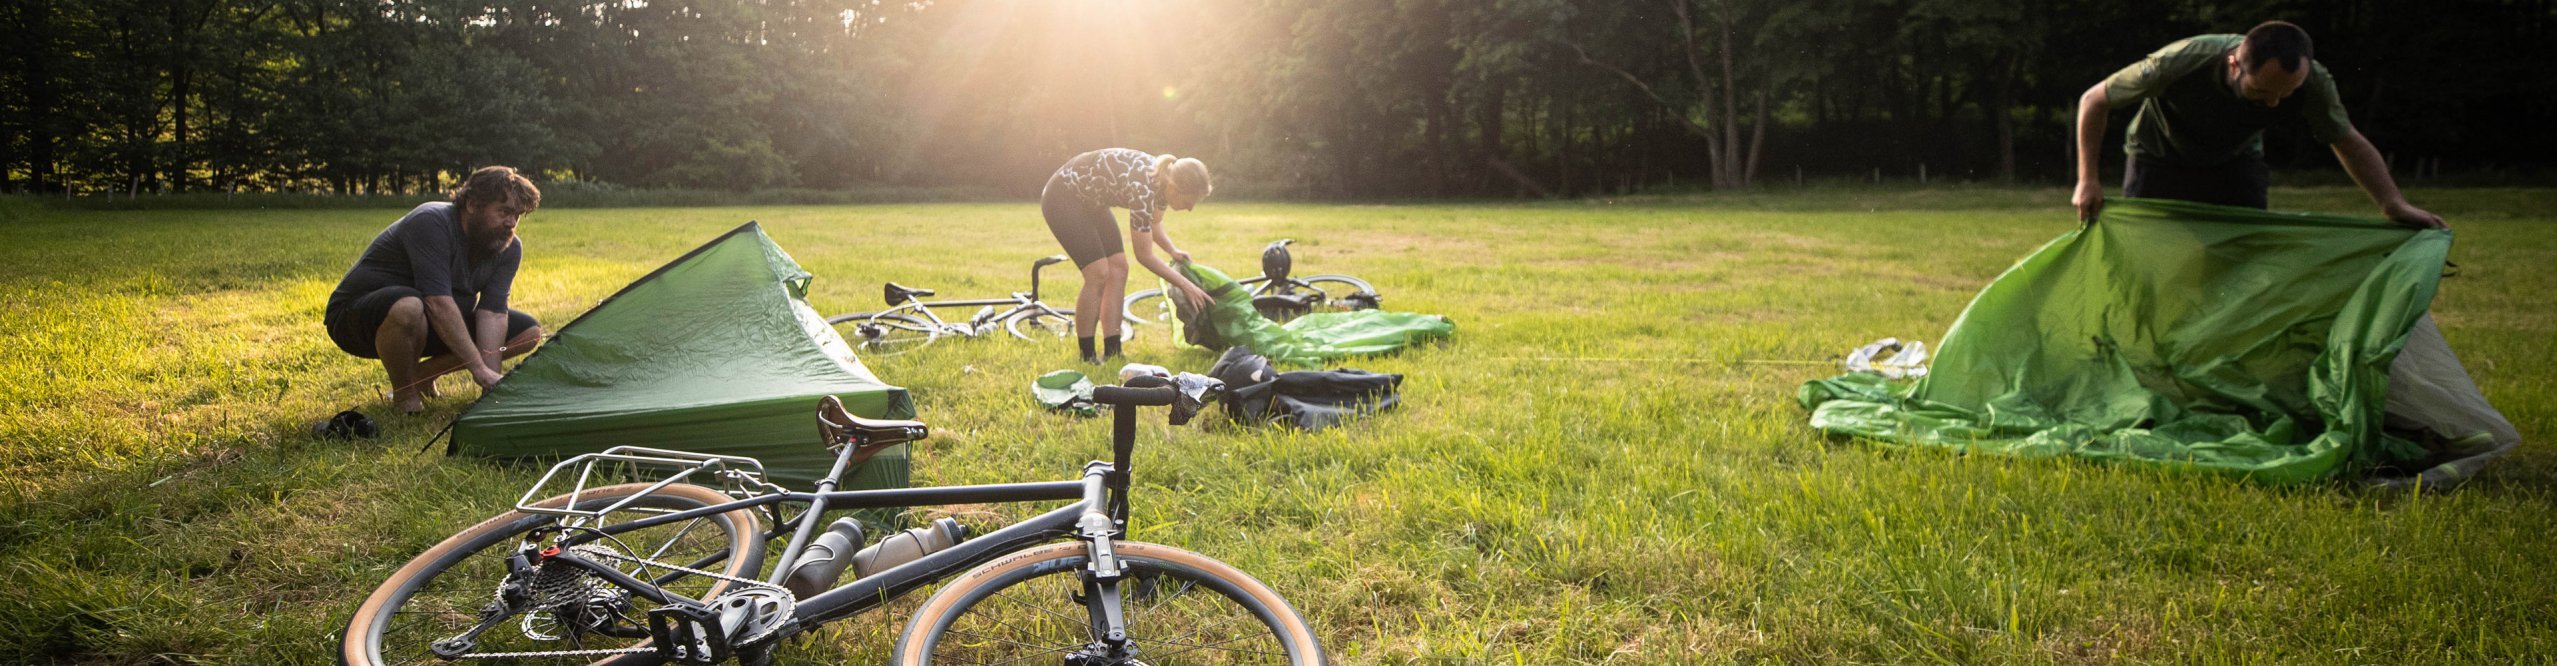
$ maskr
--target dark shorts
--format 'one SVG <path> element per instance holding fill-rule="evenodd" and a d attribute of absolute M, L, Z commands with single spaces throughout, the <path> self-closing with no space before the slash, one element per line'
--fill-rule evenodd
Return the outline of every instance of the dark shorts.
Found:
<path fill-rule="evenodd" d="M 2162 164 L 2134 156 L 2127 159 L 2123 193 L 2129 197 L 2169 199 L 2260 209 L 2268 208 L 2269 167 L 2259 157 L 2242 157 L 2217 166 L 2195 168 Z"/>
<path fill-rule="evenodd" d="M 1124 248 L 1116 217 L 1108 207 L 1094 206 L 1084 201 L 1065 185 L 1061 173 L 1051 178 L 1043 189 L 1041 204 L 1043 216 L 1053 235 L 1079 269 L 1122 252 Z"/>
<path fill-rule="evenodd" d="M 330 338 L 341 350 L 361 358 L 380 358 L 375 343 L 378 332 L 390 309 L 402 298 L 418 297 L 420 292 L 410 287 L 387 287 L 345 302 L 331 302 L 324 315 L 324 322 Z M 509 308 L 506 339 L 512 339 L 537 326 L 539 321 L 527 313 Z M 438 336 L 429 333 L 422 357 L 431 357 L 445 354 L 451 351 Z M 469 325 L 470 313 L 465 311 L 466 326 Z"/>

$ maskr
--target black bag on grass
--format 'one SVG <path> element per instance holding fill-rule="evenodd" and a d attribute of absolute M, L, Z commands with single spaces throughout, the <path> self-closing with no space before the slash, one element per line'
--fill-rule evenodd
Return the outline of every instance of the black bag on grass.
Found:
<path fill-rule="evenodd" d="M 1403 376 L 1354 370 L 1275 372 L 1266 359 L 1245 346 L 1229 347 L 1207 374 L 1226 384 L 1224 401 L 1227 414 L 1237 421 L 1256 424 L 1278 422 L 1311 431 L 1331 427 L 1349 419 L 1391 408 L 1399 402 L 1398 388 Z"/>

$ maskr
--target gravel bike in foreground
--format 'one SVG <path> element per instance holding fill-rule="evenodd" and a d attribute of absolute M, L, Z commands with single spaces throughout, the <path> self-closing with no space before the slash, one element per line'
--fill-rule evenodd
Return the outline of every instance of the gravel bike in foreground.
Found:
<path fill-rule="evenodd" d="M 1135 665 L 1271 663 L 1310 666 L 1324 662 L 1311 628 L 1277 593 L 1241 570 L 1185 549 L 1125 540 L 1137 407 L 1171 405 L 1179 394 L 1154 378 L 1135 378 L 1128 387 L 1100 386 L 1094 399 L 1115 408 L 1111 461 L 1087 463 L 1079 480 L 857 491 L 833 490 L 846 469 L 879 450 L 928 436 L 924 423 L 854 418 L 830 397 L 819 403 L 819 431 L 839 455 L 813 492 L 792 491 L 765 481 L 754 459 L 624 447 L 559 462 L 511 511 L 464 530 L 427 550 L 393 573 L 356 609 L 343 636 L 341 660 L 352 665 L 439 663 L 768 663 L 778 642 L 875 608 L 932 583 L 947 581 L 912 614 L 895 646 L 893 663 Z M 955 523 L 895 534 L 849 558 L 841 521 L 818 535 L 827 512 L 862 508 L 1070 500 L 1071 504 L 973 538 Z M 645 470 L 664 471 L 661 479 L 597 486 L 588 484 Z M 566 494 L 536 499 L 554 480 L 572 485 Z M 787 539 L 767 569 L 766 546 Z M 846 568 L 862 573 L 837 585 Z"/>

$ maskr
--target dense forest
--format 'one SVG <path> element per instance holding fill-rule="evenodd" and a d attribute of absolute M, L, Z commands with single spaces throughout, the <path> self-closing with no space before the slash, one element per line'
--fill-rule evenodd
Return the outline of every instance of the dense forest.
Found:
<path fill-rule="evenodd" d="M 2545 171 L 2557 139 L 2541 125 L 2557 115 L 2557 0 L 1213 0 L 1201 2 L 930 0 L 4 0 L 0 21 L 0 192 L 129 196 L 176 192 L 428 192 L 477 165 L 502 163 L 600 187 L 732 189 L 945 186 L 1030 194 L 1056 164 L 1082 149 L 1117 145 L 1204 158 L 1218 170 L 1221 190 L 1280 197 L 1578 196 L 1670 186 L 1728 188 L 1814 177 L 2055 181 L 2069 177 L 2073 105 L 2084 88 L 2172 40 L 2284 18 L 2309 29 L 2357 124 L 2409 178 L 2444 171 Z M 2327 151 L 2296 130 L 2273 133 L 2268 149 L 2276 166 L 2335 169 Z"/>

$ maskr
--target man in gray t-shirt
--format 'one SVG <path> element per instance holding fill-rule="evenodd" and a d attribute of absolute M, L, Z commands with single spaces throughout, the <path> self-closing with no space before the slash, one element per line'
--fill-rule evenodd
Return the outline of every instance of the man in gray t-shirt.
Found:
<path fill-rule="evenodd" d="M 358 357 L 381 359 L 391 382 L 393 407 L 406 414 L 423 410 L 423 398 L 434 395 L 434 378 L 458 370 L 468 370 L 476 383 L 485 388 L 499 381 L 501 361 L 531 350 L 543 333 L 533 316 L 508 307 L 511 285 L 521 261 L 522 247 L 514 232 L 522 216 L 538 208 L 540 195 L 531 182 L 511 168 L 494 166 L 476 170 L 453 194 L 453 201 L 421 204 L 376 236 L 329 297 L 324 320 L 331 339 L 343 350 Z"/>

